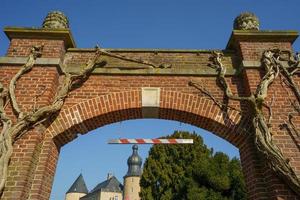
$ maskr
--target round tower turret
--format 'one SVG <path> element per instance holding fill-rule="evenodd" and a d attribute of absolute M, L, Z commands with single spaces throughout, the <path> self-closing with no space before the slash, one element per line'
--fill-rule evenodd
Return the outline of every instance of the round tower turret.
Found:
<path fill-rule="evenodd" d="M 142 159 L 138 154 L 138 145 L 134 144 L 132 148 L 133 152 L 131 156 L 128 158 L 127 163 L 128 167 L 128 171 L 126 175 L 124 176 L 141 176 L 142 171 L 141 169 L 142 163 Z"/>
<path fill-rule="evenodd" d="M 140 200 L 139 194 L 140 190 L 140 177 L 142 173 L 142 159 L 138 154 L 138 147 L 135 143 L 132 148 L 133 151 L 131 156 L 128 158 L 127 162 L 128 166 L 128 170 L 125 176 L 124 177 L 124 194 L 123 196 L 125 200 L 127 199 L 134 200 Z"/>

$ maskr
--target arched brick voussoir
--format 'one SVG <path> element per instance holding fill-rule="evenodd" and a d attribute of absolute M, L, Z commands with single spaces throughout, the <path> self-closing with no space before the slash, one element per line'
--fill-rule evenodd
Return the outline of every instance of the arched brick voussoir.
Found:
<path fill-rule="evenodd" d="M 94 127 L 88 126 L 88 122 L 92 120 L 96 126 L 95 128 L 106 125 L 95 119 L 100 117 L 107 119 L 107 115 L 110 113 L 118 113 L 123 110 L 134 109 L 141 108 L 141 91 L 136 90 L 134 91 L 128 91 L 112 93 L 106 95 L 98 96 L 92 99 L 87 100 L 79 103 L 71 107 L 63 108 L 59 115 L 52 124 L 48 127 L 47 132 L 50 132 L 53 138 L 59 136 L 65 140 L 62 145 L 76 138 L 78 133 L 83 134 L 94 129 Z M 109 122 L 113 124 L 113 121 Z"/>
<path fill-rule="evenodd" d="M 178 121 L 190 124 L 204 129 L 209 131 L 222 138 L 229 142 L 235 146 L 239 147 L 243 142 L 249 135 L 249 131 L 251 124 L 250 119 L 242 116 L 240 112 L 236 110 L 230 109 L 226 112 L 221 110 L 212 100 L 206 97 L 201 96 L 192 94 L 169 91 L 161 92 L 160 111 L 159 118 Z"/>
<path fill-rule="evenodd" d="M 61 146 L 76 138 L 78 133 L 84 134 L 98 127 L 125 120 L 143 118 L 142 113 L 142 101 L 141 90 L 136 90 L 134 91 L 130 91 L 118 92 L 96 97 L 77 104 L 68 108 L 64 108 L 56 119 L 47 130 L 55 139 L 57 144 Z M 236 146 L 243 140 L 247 120 L 243 119 L 238 111 L 230 110 L 225 113 L 208 98 L 186 93 L 170 91 L 162 91 L 161 94 L 158 119 L 163 119 L 174 120 L 194 125 L 212 132 L 228 141 Z"/>

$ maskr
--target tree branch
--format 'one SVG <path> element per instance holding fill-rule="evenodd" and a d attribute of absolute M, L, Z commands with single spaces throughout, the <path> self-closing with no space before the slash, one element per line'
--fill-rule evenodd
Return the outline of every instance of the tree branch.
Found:
<path fill-rule="evenodd" d="M 298 52 L 294 55 L 293 56 L 291 52 L 289 52 L 290 56 L 289 57 L 290 68 L 294 68 L 290 73 L 290 75 L 294 75 L 295 73 L 299 71 L 300 67 L 300 54 Z"/>
<path fill-rule="evenodd" d="M 102 49 L 97 48 L 94 57 L 88 61 L 85 67 L 78 73 L 68 73 L 62 68 L 63 77 L 62 82 L 54 98 L 53 102 L 49 105 L 43 106 L 39 108 L 35 106 L 37 98 L 43 93 L 39 94 L 35 97 L 35 102 L 33 110 L 28 113 L 23 113 L 20 108 L 16 100 L 15 89 L 18 80 L 21 76 L 30 71 L 35 63 L 36 58 L 41 55 L 41 51 L 42 47 L 33 47 L 25 65 L 20 68 L 20 69 L 10 82 L 9 87 L 9 95 L 0 83 L 0 119 L 3 126 L 0 137 L 0 194 L 2 194 L 7 177 L 7 171 L 9 160 L 12 154 L 13 143 L 30 129 L 46 120 L 54 114 L 60 111 L 69 92 L 77 86 L 82 85 L 87 79 L 95 68 L 101 64 L 106 64 L 103 62 L 99 63 L 99 56 L 104 55 L 128 61 L 147 65 L 153 68 L 169 67 L 165 65 L 158 66 L 150 62 L 126 57 L 108 52 Z M 12 121 L 6 117 L 4 110 L 6 100 L 6 96 L 10 98 L 13 109 L 16 114 L 18 119 L 16 123 L 12 125 Z"/>
<path fill-rule="evenodd" d="M 13 149 L 12 144 L 12 139 L 9 133 L 9 129 L 10 129 L 12 124 L 11 120 L 6 120 L 8 121 L 2 121 L 3 125 L 0 138 L 0 176 L 0 189 L 4 188 L 5 183 L 7 178 L 8 166 L 9 161 L 12 154 Z M 2 191 L 3 190 L 0 190 L 0 194 Z"/>
<path fill-rule="evenodd" d="M 7 121 L 8 119 L 7 115 L 6 117 L 5 109 L 6 103 L 8 99 L 8 93 L 7 89 L 3 86 L 1 82 L 0 83 L 0 118 L 1 122 L 0 120 L 1 124 L 3 121 Z"/>
<path fill-rule="evenodd" d="M 214 51 L 212 53 L 212 57 L 213 65 L 209 65 L 214 68 L 215 68 L 218 73 L 217 81 L 218 79 L 218 81 L 221 85 L 222 86 L 226 96 L 230 99 L 232 100 L 241 101 L 248 101 L 252 99 L 252 97 L 241 97 L 233 94 L 229 86 L 225 77 L 226 73 L 226 68 L 222 63 L 223 53 Z"/>
<path fill-rule="evenodd" d="M 95 55 L 92 59 L 88 61 L 85 67 L 77 74 L 71 74 L 66 72 L 62 72 L 64 73 L 64 78 L 63 78 L 61 86 L 58 91 L 51 105 L 44 106 L 35 111 L 36 112 L 25 114 L 24 119 L 25 123 L 22 123 L 16 124 L 16 129 L 19 131 L 14 131 L 12 134 L 13 138 L 20 137 L 21 137 L 24 132 L 25 131 L 20 131 L 21 127 L 25 126 L 29 126 L 30 128 L 33 124 L 34 125 L 40 121 L 45 119 L 50 116 L 58 112 L 62 107 L 64 103 L 65 98 L 67 97 L 69 93 L 72 89 L 74 85 L 82 84 L 90 74 L 95 68 L 97 66 L 100 55 L 101 55 L 99 49 L 96 49 L 96 51 Z"/>
<path fill-rule="evenodd" d="M 123 60 L 136 63 L 143 64 L 149 66 L 149 68 L 169 68 L 172 66 L 169 64 L 162 64 L 158 65 L 154 63 L 140 59 L 136 59 L 121 55 L 113 53 L 110 52 L 103 49 L 99 49 L 100 53 L 107 56 Z"/>
<path fill-rule="evenodd" d="M 5 187 L 4 186 L 7 178 L 7 173 L 9 160 L 12 153 L 12 147 L 11 138 L 9 134 L 9 130 L 11 127 L 12 122 L 8 117 L 5 112 L 5 108 L 6 102 L 8 98 L 8 92 L 6 88 L 5 89 L 1 82 L 0 85 L 0 120 L 2 129 L 0 135 L 0 185 L 0 189 Z M 1 194 L 1 189 L 0 192 Z"/>
<path fill-rule="evenodd" d="M 282 73 L 288 82 L 290 87 L 293 91 L 299 103 L 300 103 L 300 91 L 292 76 L 293 74 L 294 73 L 289 73 L 287 69 L 280 63 L 279 64 L 280 68 Z"/>
<path fill-rule="evenodd" d="M 209 97 L 209 99 L 210 99 L 221 109 L 226 108 L 230 108 L 230 109 L 238 111 L 239 113 L 243 113 L 242 112 L 241 110 L 236 108 L 223 103 L 219 101 L 208 91 L 200 84 L 193 81 L 189 81 L 189 86 L 192 86 L 199 90 L 200 92 Z"/>
<path fill-rule="evenodd" d="M 12 154 L 12 150 L 14 142 L 30 129 L 41 122 L 47 120 L 49 116 L 50 116 L 58 112 L 62 108 L 65 99 L 75 84 L 81 84 L 87 79 L 90 74 L 95 68 L 97 66 L 100 55 L 99 49 L 96 49 L 95 55 L 78 74 L 73 74 L 67 73 L 63 70 L 63 79 L 62 84 L 53 100 L 52 104 L 37 109 L 33 109 L 30 113 L 22 113 L 16 101 L 15 94 L 15 86 L 17 81 L 22 75 L 31 70 L 35 62 L 35 60 L 40 54 L 40 48 L 33 48 L 27 62 L 19 71 L 14 77 L 10 83 L 10 89 L 9 94 L 13 104 L 13 108 L 16 112 L 18 116 L 17 122 L 13 125 L 11 120 L 7 118 L 4 111 L 4 107 L 6 95 L 4 87 L 0 83 L 0 119 L 3 125 L 0 137 L 0 194 L 2 194 L 6 182 L 7 176 L 7 170 L 10 158 Z"/>
<path fill-rule="evenodd" d="M 34 64 L 35 64 L 36 58 L 40 56 L 41 54 L 42 46 L 37 46 L 39 47 L 32 47 L 31 52 L 26 63 L 22 66 L 15 76 L 11 79 L 9 86 L 9 94 L 11 101 L 12 107 L 16 114 L 18 119 L 20 119 L 23 117 L 23 113 L 20 108 L 17 102 L 15 94 L 15 87 L 18 80 L 21 76 L 31 70 Z"/>
<path fill-rule="evenodd" d="M 293 116 L 290 112 L 288 116 L 289 118 L 289 123 L 292 127 L 293 131 L 296 133 L 297 137 L 300 137 L 299 131 L 297 129 L 293 121 L 292 120 L 294 116 Z"/>
<path fill-rule="evenodd" d="M 267 108 L 269 112 L 268 124 L 269 128 L 271 125 L 271 121 L 273 117 L 272 107 L 274 102 L 274 95 L 273 93 L 272 99 L 270 105 L 264 103 L 263 106 Z"/>
<path fill-rule="evenodd" d="M 277 175 L 283 179 L 297 195 L 300 195 L 300 181 L 296 174 L 292 168 L 289 163 L 289 160 L 285 159 L 282 153 L 278 147 L 276 146 L 272 140 L 271 134 L 264 118 L 262 114 L 260 114 L 252 120 L 255 128 L 255 142 L 258 149 L 264 157 L 265 161 L 266 160 L 268 165 L 271 169 L 277 173 Z"/>
<path fill-rule="evenodd" d="M 282 66 L 279 61 L 280 57 L 279 51 L 268 50 L 263 53 L 262 60 L 262 64 L 266 72 L 256 89 L 256 92 L 249 97 L 241 97 L 233 95 L 227 82 L 225 78 L 226 70 L 222 63 L 221 57 L 224 55 L 220 52 L 212 52 L 213 67 L 218 71 L 218 76 L 217 78 L 223 89 L 225 94 L 229 99 L 234 100 L 243 101 L 245 100 L 249 102 L 255 112 L 253 118 L 253 125 L 255 132 L 255 143 L 258 150 L 263 156 L 266 160 L 269 167 L 281 177 L 291 188 L 296 194 L 300 196 L 300 181 L 296 174 L 287 161 L 278 147 L 274 143 L 272 139 L 272 135 L 263 114 L 262 107 L 266 106 L 265 101 L 268 93 L 268 89 L 278 75 Z M 197 87 L 201 92 L 208 96 L 213 100 L 215 100 L 215 98 L 201 87 Z M 266 107 L 269 109 L 270 114 L 269 121 L 272 116 L 272 111 L 270 107 Z M 195 84 L 189 84 L 191 85 L 195 87 Z"/>

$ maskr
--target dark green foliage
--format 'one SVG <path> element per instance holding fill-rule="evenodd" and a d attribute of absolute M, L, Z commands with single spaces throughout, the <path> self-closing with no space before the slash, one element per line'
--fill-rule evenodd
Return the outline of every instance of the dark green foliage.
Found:
<path fill-rule="evenodd" d="M 241 200 L 246 199 L 245 185 L 239 160 L 234 157 L 231 161 L 228 156 L 222 152 L 218 152 L 214 154 L 212 149 L 208 149 L 203 143 L 203 139 L 198 134 L 185 132 L 176 132 L 169 138 L 189 138 L 194 139 L 194 145 L 155 145 L 151 148 L 148 159 L 146 159 L 141 180 L 141 191 L 140 195 L 143 200 Z"/>

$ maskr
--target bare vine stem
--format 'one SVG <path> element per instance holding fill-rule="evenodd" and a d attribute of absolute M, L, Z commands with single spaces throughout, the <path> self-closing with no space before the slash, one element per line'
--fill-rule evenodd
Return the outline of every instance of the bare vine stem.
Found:
<path fill-rule="evenodd" d="M 300 196 L 300 181 L 296 174 L 292 168 L 289 164 L 289 161 L 285 159 L 282 153 L 273 141 L 271 132 L 268 125 L 267 121 L 264 116 L 262 109 L 266 105 L 270 113 L 272 109 L 264 103 L 267 96 L 269 87 L 278 76 L 283 66 L 279 64 L 280 54 L 276 51 L 272 50 L 268 50 L 263 53 L 262 60 L 262 64 L 266 72 L 264 76 L 258 85 L 254 94 L 253 93 L 248 97 L 242 97 L 235 95 L 233 95 L 227 82 L 225 78 L 226 70 L 222 63 L 222 58 L 223 54 L 220 52 L 212 52 L 213 63 L 212 66 L 217 70 L 218 74 L 217 79 L 221 85 L 225 95 L 231 100 L 240 101 L 247 101 L 251 106 L 254 111 L 253 121 L 253 125 L 255 132 L 254 139 L 255 137 L 255 143 L 258 150 L 267 162 L 268 166 L 282 178 L 291 188 L 296 194 Z M 201 87 L 200 89 L 196 87 L 196 88 L 202 92 Z M 206 95 L 211 93 L 205 92 Z M 190 85 L 195 87 L 195 86 L 195 84 Z M 212 100 L 213 98 L 208 95 Z M 295 82 L 289 82 L 292 84 Z M 293 90 L 296 92 L 298 90 Z"/>
<path fill-rule="evenodd" d="M 287 69 L 280 64 L 280 66 L 279 64 L 281 70 L 282 70 L 284 76 L 288 82 L 291 89 L 293 90 L 296 97 L 299 103 L 300 101 L 300 91 L 292 76 L 293 76 L 294 73 L 289 73 Z"/>
<path fill-rule="evenodd" d="M 241 113 L 243 112 L 239 109 L 228 105 L 223 103 L 220 101 L 219 101 L 208 91 L 200 84 L 194 81 L 190 81 L 188 84 L 190 85 L 188 86 L 192 86 L 199 90 L 200 92 L 209 97 L 209 99 L 210 99 L 221 109 L 223 109 L 225 107 L 230 108 L 230 109 L 238 111 L 240 113 Z"/>
<path fill-rule="evenodd" d="M 57 92 L 52 103 L 48 105 L 37 108 L 28 113 L 23 113 L 20 108 L 17 102 L 15 92 L 15 87 L 20 77 L 31 70 L 35 63 L 37 57 L 41 55 L 42 47 L 33 47 L 26 63 L 20 69 L 10 82 L 8 91 L 0 82 L 0 124 L 2 128 L 0 138 L 0 195 L 2 194 L 6 183 L 9 161 L 12 154 L 14 142 L 30 129 L 46 120 L 51 116 L 56 113 L 62 108 L 65 99 L 75 84 L 79 85 L 84 82 L 99 63 L 99 58 L 101 54 L 99 49 L 96 49 L 95 55 L 78 74 L 71 74 L 63 71 L 63 78 L 61 86 Z M 16 114 L 18 119 L 14 124 L 6 114 L 4 108 L 9 99 L 11 100 L 11 104 Z M 42 93 L 37 95 L 42 96 Z"/>
<path fill-rule="evenodd" d="M 297 137 L 300 137 L 300 135 L 297 129 L 296 128 L 296 127 L 293 121 L 292 122 L 293 116 L 290 112 L 289 117 L 289 123 L 292 127 L 293 131 L 296 133 Z"/>
<path fill-rule="evenodd" d="M 294 109 L 299 116 L 300 112 L 300 91 L 298 87 L 293 78 L 294 74 L 299 71 L 300 67 L 300 54 L 298 53 L 297 52 L 294 56 L 289 50 L 288 52 L 289 56 L 289 60 L 288 61 L 289 67 L 287 68 L 281 63 L 283 62 L 278 62 L 278 66 L 279 65 L 283 75 L 285 79 L 284 80 L 281 76 L 282 87 L 284 88 L 288 95 L 289 100 Z M 294 114 L 290 113 L 288 115 L 289 119 L 288 122 L 283 123 L 287 126 L 288 130 L 293 130 L 294 134 L 295 132 L 296 134 L 299 139 L 299 132 L 296 127 L 292 120 L 294 116 Z M 287 88 L 283 86 L 283 83 L 291 89 L 294 93 L 296 97 L 297 101 L 297 103 L 291 99 L 291 97 L 290 93 Z M 284 52 L 277 49 L 273 50 L 276 51 L 279 56 Z M 283 59 L 281 58 L 281 60 L 285 60 Z"/>
<path fill-rule="evenodd" d="M 158 65 L 149 61 L 144 60 L 140 59 L 131 58 L 126 56 L 121 55 L 114 53 L 112 53 L 103 49 L 101 49 L 99 48 L 100 53 L 107 56 L 123 60 L 136 63 L 143 64 L 149 66 L 149 68 L 170 68 L 171 66 L 172 65 L 162 64 Z"/>
<path fill-rule="evenodd" d="M 74 88 L 83 84 L 87 79 L 95 68 L 100 64 L 104 65 L 105 63 L 100 61 L 100 57 L 104 55 L 127 61 L 146 65 L 150 68 L 167 68 L 172 66 L 164 64 L 158 65 L 148 61 L 131 58 L 113 53 L 107 51 L 98 47 L 95 48 L 95 56 L 89 60 L 79 73 L 68 73 L 63 66 L 62 70 L 63 78 L 60 84 L 60 86 L 51 104 L 37 108 L 36 105 L 38 98 L 43 95 L 44 91 L 42 91 L 35 96 L 33 108 L 31 112 L 27 113 L 23 113 L 17 102 L 15 92 L 17 81 L 26 73 L 32 69 L 36 61 L 37 57 L 41 56 L 42 46 L 37 47 L 32 47 L 30 54 L 27 61 L 10 81 L 8 91 L 0 82 L 0 127 L 2 127 L 0 138 L 0 197 L 4 190 L 7 176 L 9 161 L 11 157 L 13 149 L 13 145 L 16 140 L 20 138 L 32 128 L 46 121 L 53 115 L 60 111 L 69 92 Z M 13 109 L 17 117 L 17 120 L 14 124 L 11 119 L 5 114 L 5 108 L 10 100 Z"/>
<path fill-rule="evenodd" d="M 267 108 L 269 112 L 268 125 L 270 126 L 271 125 L 271 121 L 273 117 L 272 107 L 274 102 L 274 94 L 273 94 L 270 104 L 271 105 L 265 104 L 264 103 L 264 107 L 266 107 Z"/>
<path fill-rule="evenodd" d="M 36 60 L 36 58 L 40 56 L 41 54 L 42 46 L 35 46 L 37 47 L 32 47 L 31 52 L 27 60 L 27 61 L 15 75 L 11 80 L 9 86 L 9 94 L 11 101 L 12 106 L 17 115 L 17 118 L 20 119 L 23 117 L 23 113 L 20 108 L 17 102 L 15 94 L 15 90 L 16 84 L 19 78 L 24 74 L 31 70 Z"/>

